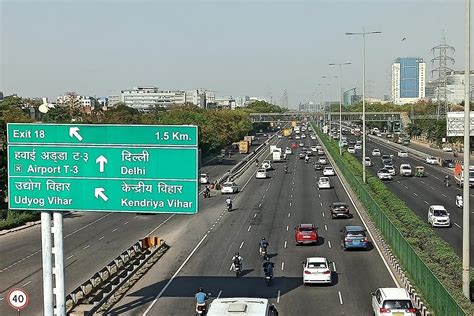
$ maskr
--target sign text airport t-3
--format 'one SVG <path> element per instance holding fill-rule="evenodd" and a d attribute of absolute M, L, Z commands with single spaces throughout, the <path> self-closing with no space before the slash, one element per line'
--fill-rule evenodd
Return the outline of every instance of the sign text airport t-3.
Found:
<path fill-rule="evenodd" d="M 59 124 L 20 124 L 12 123 L 7 126 L 8 137 L 9 205 L 10 209 L 35 210 L 59 210 L 171 213 L 196 213 L 198 208 L 198 137 L 196 126 L 162 125 L 81 125 Z"/>

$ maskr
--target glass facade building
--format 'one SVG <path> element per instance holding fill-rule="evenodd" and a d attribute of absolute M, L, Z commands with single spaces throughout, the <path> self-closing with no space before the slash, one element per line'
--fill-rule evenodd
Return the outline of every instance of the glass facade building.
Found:
<path fill-rule="evenodd" d="M 417 102 L 417 100 L 425 97 L 425 74 L 426 64 L 424 63 L 422 58 L 414 57 L 408 57 L 404 58 L 397 58 L 392 65 L 392 98 L 395 103 L 400 104 Z"/>

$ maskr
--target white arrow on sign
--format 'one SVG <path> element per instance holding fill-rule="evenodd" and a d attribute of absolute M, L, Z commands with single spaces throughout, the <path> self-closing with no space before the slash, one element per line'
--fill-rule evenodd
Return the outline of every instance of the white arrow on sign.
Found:
<path fill-rule="evenodd" d="M 97 198 L 101 197 L 104 201 L 107 201 L 108 199 L 108 197 L 104 194 L 105 190 L 104 188 L 95 188 L 95 197 Z"/>
<path fill-rule="evenodd" d="M 83 138 L 78 132 L 81 130 L 77 127 L 70 127 L 69 132 L 69 136 L 71 137 L 75 137 L 80 141 L 82 141 Z"/>
<path fill-rule="evenodd" d="M 96 163 L 99 163 L 99 170 L 100 172 L 104 172 L 104 165 L 107 164 L 108 160 L 102 155 L 101 155 L 96 159 Z"/>

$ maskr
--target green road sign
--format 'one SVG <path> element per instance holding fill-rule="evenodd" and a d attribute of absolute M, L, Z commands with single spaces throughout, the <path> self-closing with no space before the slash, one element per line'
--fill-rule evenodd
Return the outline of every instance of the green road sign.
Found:
<path fill-rule="evenodd" d="M 191 126 L 71 125 L 8 124 L 8 139 L 9 205 L 10 209 L 30 210 L 143 212 L 156 213 L 196 213 L 198 209 L 198 165 L 197 126 Z M 63 134 L 69 131 L 77 126 L 81 140 L 75 137 L 66 138 Z M 163 139 L 184 134 L 188 135 L 186 139 Z M 70 143 L 64 143 L 69 139 Z M 120 141 L 122 135 L 124 140 Z"/>
<path fill-rule="evenodd" d="M 76 125 L 66 124 L 33 124 L 9 123 L 7 127 L 7 140 L 9 144 L 60 144 L 81 146 L 82 145 L 99 145 L 142 146 L 146 145 L 150 146 L 198 146 L 198 141 L 197 126 L 169 125 L 120 125 L 80 124 Z"/>

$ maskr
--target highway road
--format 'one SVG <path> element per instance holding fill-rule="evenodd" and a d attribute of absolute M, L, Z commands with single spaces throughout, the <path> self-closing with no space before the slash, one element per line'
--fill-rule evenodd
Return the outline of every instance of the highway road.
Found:
<path fill-rule="evenodd" d="M 420 217 L 423 221 L 427 222 L 427 213 L 430 205 L 443 205 L 448 211 L 451 217 L 452 227 L 446 228 L 434 228 L 437 234 L 451 245 L 457 254 L 462 256 L 462 209 L 455 207 L 455 194 L 462 193 L 462 189 L 454 185 L 452 177 L 453 169 L 428 164 L 419 158 L 409 155 L 409 158 L 402 158 L 397 156 L 397 150 L 393 149 L 386 140 L 380 139 L 376 141 L 371 141 L 367 143 L 367 156 L 371 157 L 374 166 L 368 168 L 369 172 L 376 173 L 383 165 L 380 157 L 374 157 L 370 154 L 374 148 L 379 148 L 382 154 L 394 155 L 394 163 L 397 174 L 393 180 L 383 181 L 389 189 L 404 201 L 409 208 Z M 417 177 L 403 177 L 399 175 L 399 166 L 403 163 L 407 163 L 411 165 L 413 170 L 416 165 L 421 165 L 425 167 L 426 177 L 421 178 Z M 447 173 L 450 177 L 450 186 L 446 187 L 442 180 Z M 362 150 L 356 150 L 356 156 L 362 159 Z M 425 149 L 418 145 L 417 150 L 431 154 Z M 474 196 L 474 192 L 471 188 L 470 193 L 471 203 Z M 471 227 L 474 223 L 474 214 L 470 219 Z M 473 246 L 474 239 L 471 233 L 471 247 Z M 474 254 L 471 254 L 471 260 L 474 260 Z"/>
<path fill-rule="evenodd" d="M 187 215 L 172 215 L 168 214 L 152 215 L 138 215 L 131 213 L 121 213 L 76 212 L 65 216 L 64 223 L 65 288 L 67 293 L 70 292 L 111 261 L 124 250 L 148 234 L 160 235 L 160 229 L 168 225 L 179 226 L 193 216 Z M 29 307 L 23 311 L 21 315 L 40 315 L 42 310 L 42 273 L 41 250 L 41 235 L 40 224 L 31 228 L 0 236 L 0 316 L 17 315 L 5 301 L 5 297 L 10 289 L 15 287 L 24 288 L 30 295 Z M 202 173 L 208 173 L 211 182 L 222 175 L 246 155 L 234 154 L 230 159 L 226 158 L 222 164 L 217 164 L 216 160 L 210 160 L 202 169 Z M 205 209 L 214 202 L 200 197 L 201 209 Z M 260 142 L 256 142 L 253 148 L 258 146 Z"/>
<path fill-rule="evenodd" d="M 362 225 L 361 220 L 337 177 L 331 177 L 333 189 L 317 190 L 316 178 L 322 175 L 322 171 L 314 171 L 312 165 L 298 159 L 296 154 L 289 157 L 289 174 L 284 174 L 283 163 L 275 164 L 270 179 L 255 179 L 256 167 L 250 168 L 237 182 L 243 191 L 233 196 L 235 210 L 227 213 L 224 209 L 225 196 L 213 197 L 214 204 L 190 220 L 186 227 L 173 227 L 168 224 L 161 234 L 171 246 L 166 254 L 127 294 L 111 311 L 111 315 L 191 315 L 194 311 L 194 295 L 200 285 L 215 297 L 227 297 L 244 296 L 269 298 L 283 315 L 371 315 L 370 293 L 378 287 L 394 287 L 395 283 L 378 252 L 372 245 L 367 251 L 343 251 L 339 245 L 341 229 L 346 225 Z M 334 262 L 333 269 L 334 284 L 330 286 L 302 286 L 302 261 L 309 256 L 323 256 Z M 318 245 L 295 246 L 293 228 L 299 223 L 312 223 L 319 227 L 320 239 Z M 261 265 L 262 261 L 258 253 L 258 241 L 264 236 L 270 241 L 269 253 L 275 265 L 275 277 L 271 286 L 266 286 Z M 336 201 L 348 202 L 354 215 L 352 219 L 331 220 L 329 216 L 329 204 Z M 244 275 L 238 279 L 230 269 L 231 259 L 237 250 L 244 258 Z M 280 142 L 283 148 L 289 140 L 284 139 Z"/>

